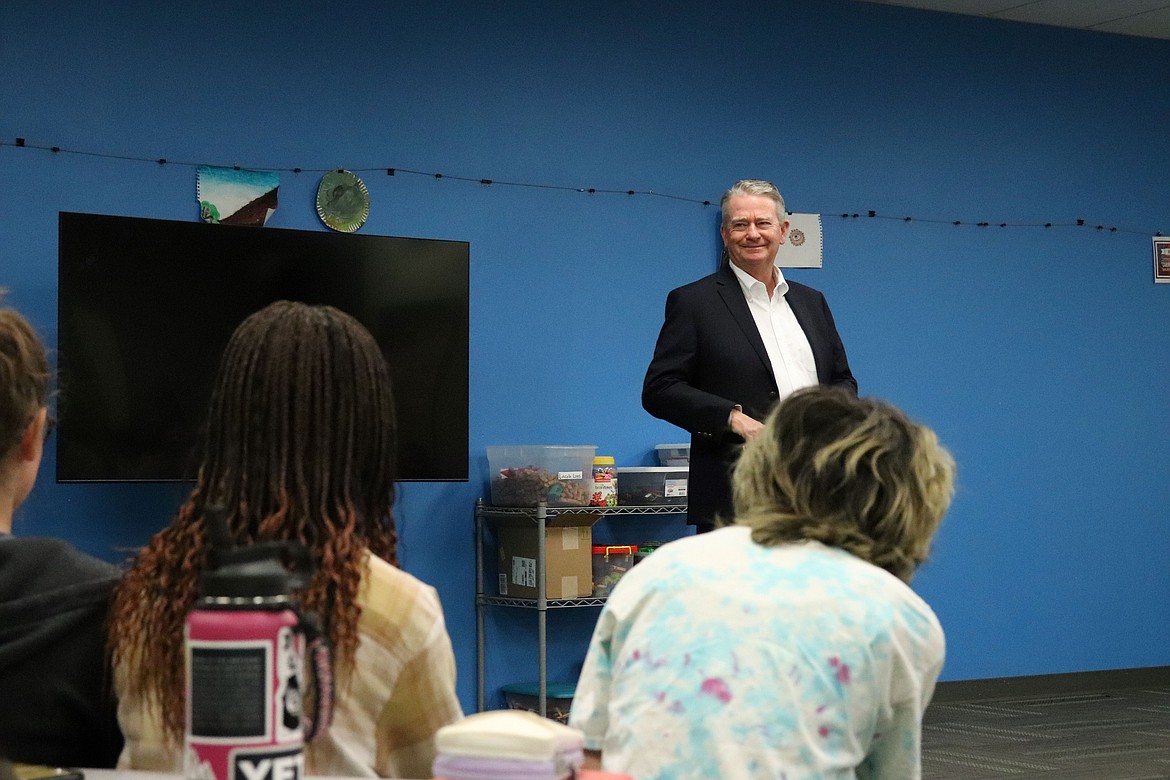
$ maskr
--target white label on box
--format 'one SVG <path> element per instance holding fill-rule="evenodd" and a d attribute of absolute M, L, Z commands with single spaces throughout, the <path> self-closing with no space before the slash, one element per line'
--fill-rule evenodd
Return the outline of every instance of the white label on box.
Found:
<path fill-rule="evenodd" d="M 578 590 L 578 577 L 574 575 L 572 576 L 561 576 L 561 598 L 577 598 Z"/>
<path fill-rule="evenodd" d="M 534 588 L 537 586 L 536 569 L 536 560 L 533 558 L 528 558 L 517 556 L 512 557 L 512 582 L 517 585 L 524 587 L 530 587 Z"/>
<path fill-rule="evenodd" d="M 668 479 L 664 480 L 664 493 L 666 497 L 687 497 L 687 487 L 688 479 L 683 479 Z"/>
<path fill-rule="evenodd" d="M 583 471 L 580 470 L 576 471 L 559 471 L 556 477 L 560 480 L 569 481 L 581 481 L 584 477 Z"/>
<path fill-rule="evenodd" d="M 506 574 L 501 573 L 498 577 L 498 583 L 499 595 L 504 596 L 508 596 L 508 582 Z"/>
<path fill-rule="evenodd" d="M 566 551 L 579 549 L 579 529 L 576 527 L 566 527 L 560 529 L 561 535 L 561 549 Z"/>

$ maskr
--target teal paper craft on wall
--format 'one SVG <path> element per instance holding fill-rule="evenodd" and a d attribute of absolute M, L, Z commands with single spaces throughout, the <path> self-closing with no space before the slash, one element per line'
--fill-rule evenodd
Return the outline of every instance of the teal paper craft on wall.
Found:
<path fill-rule="evenodd" d="M 197 167 L 197 192 L 201 219 L 206 222 L 240 225 L 263 226 L 278 207 L 279 178 L 276 173 L 209 166 Z"/>

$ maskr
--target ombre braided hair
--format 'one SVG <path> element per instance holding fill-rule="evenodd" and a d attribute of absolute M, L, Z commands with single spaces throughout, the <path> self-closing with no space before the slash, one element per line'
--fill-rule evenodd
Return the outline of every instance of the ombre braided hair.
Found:
<path fill-rule="evenodd" d="M 113 662 L 126 674 L 127 693 L 155 707 L 168 740 L 181 745 L 185 716 L 184 621 L 196 599 L 209 539 L 204 520 L 209 505 L 224 506 L 231 535 L 236 544 L 293 539 L 309 547 L 316 567 L 310 584 L 300 595 L 301 608 L 316 615 L 332 643 L 342 684 L 348 678 L 357 645 L 358 593 L 367 551 L 396 565 L 396 537 L 393 518 L 396 429 L 389 373 L 381 351 L 371 335 L 353 318 L 335 308 L 280 301 L 248 317 L 233 334 L 222 358 L 205 426 L 202 459 L 195 487 L 172 521 L 139 552 L 115 594 L 110 642 Z"/>
<path fill-rule="evenodd" d="M 933 431 L 908 419 L 899 409 L 878 400 L 857 398 L 835 387 L 813 386 L 789 395 L 769 415 L 763 431 L 745 446 L 732 477 L 735 523 L 751 527 L 753 541 L 766 546 L 812 539 L 839 548 L 882 568 L 907 582 L 929 553 L 930 542 L 952 498 L 955 465 L 951 456 L 939 443 Z"/>

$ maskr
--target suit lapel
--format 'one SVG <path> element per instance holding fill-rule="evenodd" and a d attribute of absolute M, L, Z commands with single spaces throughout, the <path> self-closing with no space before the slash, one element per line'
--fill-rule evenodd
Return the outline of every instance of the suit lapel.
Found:
<path fill-rule="evenodd" d="M 732 318 L 765 367 L 775 383 L 772 367 L 762 340 L 737 278 L 728 263 L 724 262 L 716 277 L 718 292 Z"/>

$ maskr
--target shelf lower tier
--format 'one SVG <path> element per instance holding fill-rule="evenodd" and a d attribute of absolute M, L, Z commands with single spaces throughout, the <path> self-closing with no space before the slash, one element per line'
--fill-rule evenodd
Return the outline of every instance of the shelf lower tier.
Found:
<path fill-rule="evenodd" d="M 488 606 L 499 606 L 538 609 L 538 603 L 536 599 L 521 599 L 496 596 L 478 595 L 477 604 Z M 546 609 L 600 606 L 607 602 L 605 597 L 588 597 L 573 599 L 548 599 L 545 603 Z"/>
<path fill-rule="evenodd" d="M 656 505 L 632 505 L 605 507 L 587 506 L 578 507 L 562 506 L 549 506 L 543 508 L 548 515 L 560 513 L 611 515 L 663 515 L 686 514 L 688 510 L 687 504 L 660 504 Z M 476 508 L 485 516 L 502 515 L 517 515 L 534 516 L 542 507 L 500 507 L 484 504 Z"/>

